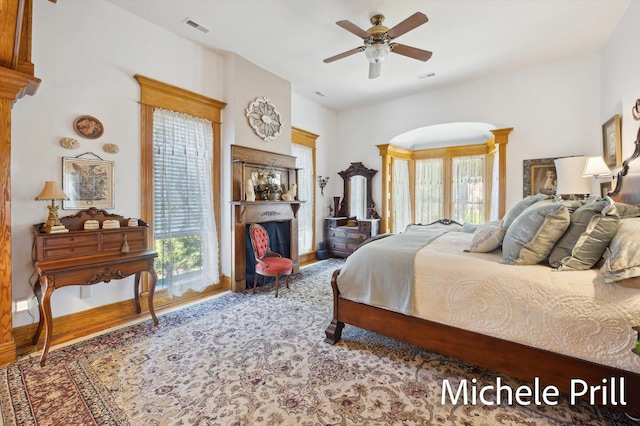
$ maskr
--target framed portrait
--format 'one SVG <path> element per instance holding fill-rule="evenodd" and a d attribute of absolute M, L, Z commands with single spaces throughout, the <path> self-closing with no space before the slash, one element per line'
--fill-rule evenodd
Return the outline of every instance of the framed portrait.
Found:
<path fill-rule="evenodd" d="M 557 177 L 555 164 L 554 162 L 555 158 L 544 158 L 540 159 L 524 160 L 523 165 L 523 197 L 539 193 L 543 193 L 549 195 L 555 195 L 557 188 Z"/>
<path fill-rule="evenodd" d="M 621 154 L 622 156 L 621 139 L 621 119 L 619 114 L 618 113 L 602 125 L 603 147 L 603 157 L 606 163 L 609 168 L 620 167 L 622 164 Z"/>
<path fill-rule="evenodd" d="M 104 131 L 104 128 L 101 122 L 96 118 L 92 116 L 88 115 L 83 115 L 76 118 L 73 123 L 73 126 L 76 133 L 81 136 L 88 139 L 96 139 L 102 136 Z"/>
<path fill-rule="evenodd" d="M 114 208 L 114 162 L 110 161 L 91 159 L 85 159 L 74 157 L 63 157 L 63 189 L 70 200 L 63 200 L 63 209 L 84 209 L 92 207 L 103 209 Z"/>

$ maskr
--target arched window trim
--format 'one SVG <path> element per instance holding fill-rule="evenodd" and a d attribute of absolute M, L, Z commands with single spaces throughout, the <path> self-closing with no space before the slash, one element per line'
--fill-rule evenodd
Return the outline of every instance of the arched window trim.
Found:
<path fill-rule="evenodd" d="M 393 222 L 392 213 L 393 209 L 391 196 L 393 187 L 393 162 L 395 158 L 410 160 L 409 175 L 411 197 L 415 200 L 415 161 L 420 159 L 435 158 L 451 158 L 459 156 L 478 155 L 498 155 L 498 184 L 499 190 L 498 213 L 500 217 L 504 216 L 506 203 L 506 160 L 508 137 L 513 128 L 491 130 L 493 137 L 483 144 L 416 150 L 412 150 L 395 146 L 391 144 L 378 145 L 379 152 L 382 159 L 382 197 L 381 232 L 386 233 L 392 232 L 391 227 Z"/>

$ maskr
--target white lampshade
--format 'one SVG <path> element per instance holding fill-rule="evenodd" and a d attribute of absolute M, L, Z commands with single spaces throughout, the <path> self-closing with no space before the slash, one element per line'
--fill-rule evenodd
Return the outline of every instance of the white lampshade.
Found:
<path fill-rule="evenodd" d="M 607 176 L 611 175 L 611 171 L 604 161 L 603 156 L 592 156 L 587 158 L 582 174 L 583 177 L 590 177 L 592 176 L 597 178 L 600 176 Z"/>
<path fill-rule="evenodd" d="M 583 177 L 582 173 L 585 167 L 586 160 L 586 156 L 578 156 L 574 157 L 567 157 L 554 160 L 557 178 L 557 187 L 556 194 L 563 195 L 582 195 L 591 193 L 591 186 L 589 178 Z"/>
<path fill-rule="evenodd" d="M 365 48 L 364 52 L 366 57 L 370 63 L 379 63 L 383 61 L 388 55 L 390 51 L 390 48 L 388 44 L 376 43 Z"/>

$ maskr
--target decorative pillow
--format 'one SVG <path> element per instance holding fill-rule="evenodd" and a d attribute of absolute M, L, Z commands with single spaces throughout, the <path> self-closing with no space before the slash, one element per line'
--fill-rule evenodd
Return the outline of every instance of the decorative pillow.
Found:
<path fill-rule="evenodd" d="M 626 279 L 640 276 L 640 218 L 629 218 L 621 220 L 615 235 L 609 244 L 604 256 L 605 260 L 601 270 L 605 282 L 610 283 L 621 281 Z"/>
<path fill-rule="evenodd" d="M 474 233 L 478 228 L 478 227 L 482 225 L 465 222 L 460 230 L 460 232 L 470 233 Z"/>
<path fill-rule="evenodd" d="M 579 208 L 586 204 L 585 200 L 563 200 L 562 202 L 569 211 L 570 214 L 572 214 Z"/>
<path fill-rule="evenodd" d="M 588 203 L 579 208 L 571 215 L 569 228 L 553 248 L 549 256 L 549 264 L 559 270 L 586 270 L 592 268 L 601 257 L 618 228 L 619 218 L 612 199 L 608 198 L 597 199 Z"/>
<path fill-rule="evenodd" d="M 618 281 L 616 283 L 623 286 L 632 288 L 636 288 L 640 289 L 640 277 L 631 277 L 633 278 L 629 278 Z"/>
<path fill-rule="evenodd" d="M 637 217 L 640 217 L 640 206 L 635 206 L 620 202 L 616 202 L 615 205 L 621 220 L 622 219 Z"/>
<path fill-rule="evenodd" d="M 509 209 L 505 214 L 502 220 L 502 228 L 507 230 L 516 218 L 522 213 L 530 206 L 540 201 L 544 200 L 548 198 L 548 196 L 544 194 L 537 194 L 535 195 L 528 196 L 518 202 L 509 208 Z"/>
<path fill-rule="evenodd" d="M 536 202 L 522 212 L 507 229 L 502 243 L 504 263 L 526 265 L 539 263 L 547 257 L 554 246 L 569 226 L 570 218 L 568 210 L 562 203 L 552 200 Z"/>
<path fill-rule="evenodd" d="M 501 227 L 501 221 L 494 221 L 479 226 L 474 233 L 470 248 L 464 251 L 483 253 L 491 252 L 499 247 L 503 240 L 506 230 Z"/>

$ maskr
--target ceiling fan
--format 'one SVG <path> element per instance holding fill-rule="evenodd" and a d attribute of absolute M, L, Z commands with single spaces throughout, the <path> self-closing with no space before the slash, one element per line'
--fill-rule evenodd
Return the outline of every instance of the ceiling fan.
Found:
<path fill-rule="evenodd" d="M 382 25 L 385 18 L 380 14 L 372 16 L 370 21 L 374 26 L 365 31 L 348 20 L 344 20 L 336 22 L 337 25 L 356 35 L 364 40 L 364 45 L 347 51 L 337 55 L 324 59 L 323 62 L 328 63 L 341 59 L 363 51 L 370 63 L 369 68 L 369 78 L 373 79 L 380 76 L 381 65 L 382 61 L 386 58 L 389 52 L 395 53 L 422 61 L 426 61 L 431 58 L 432 52 L 401 44 L 391 42 L 392 40 L 425 23 L 428 21 L 427 16 L 421 12 L 417 12 L 390 29 Z"/>

